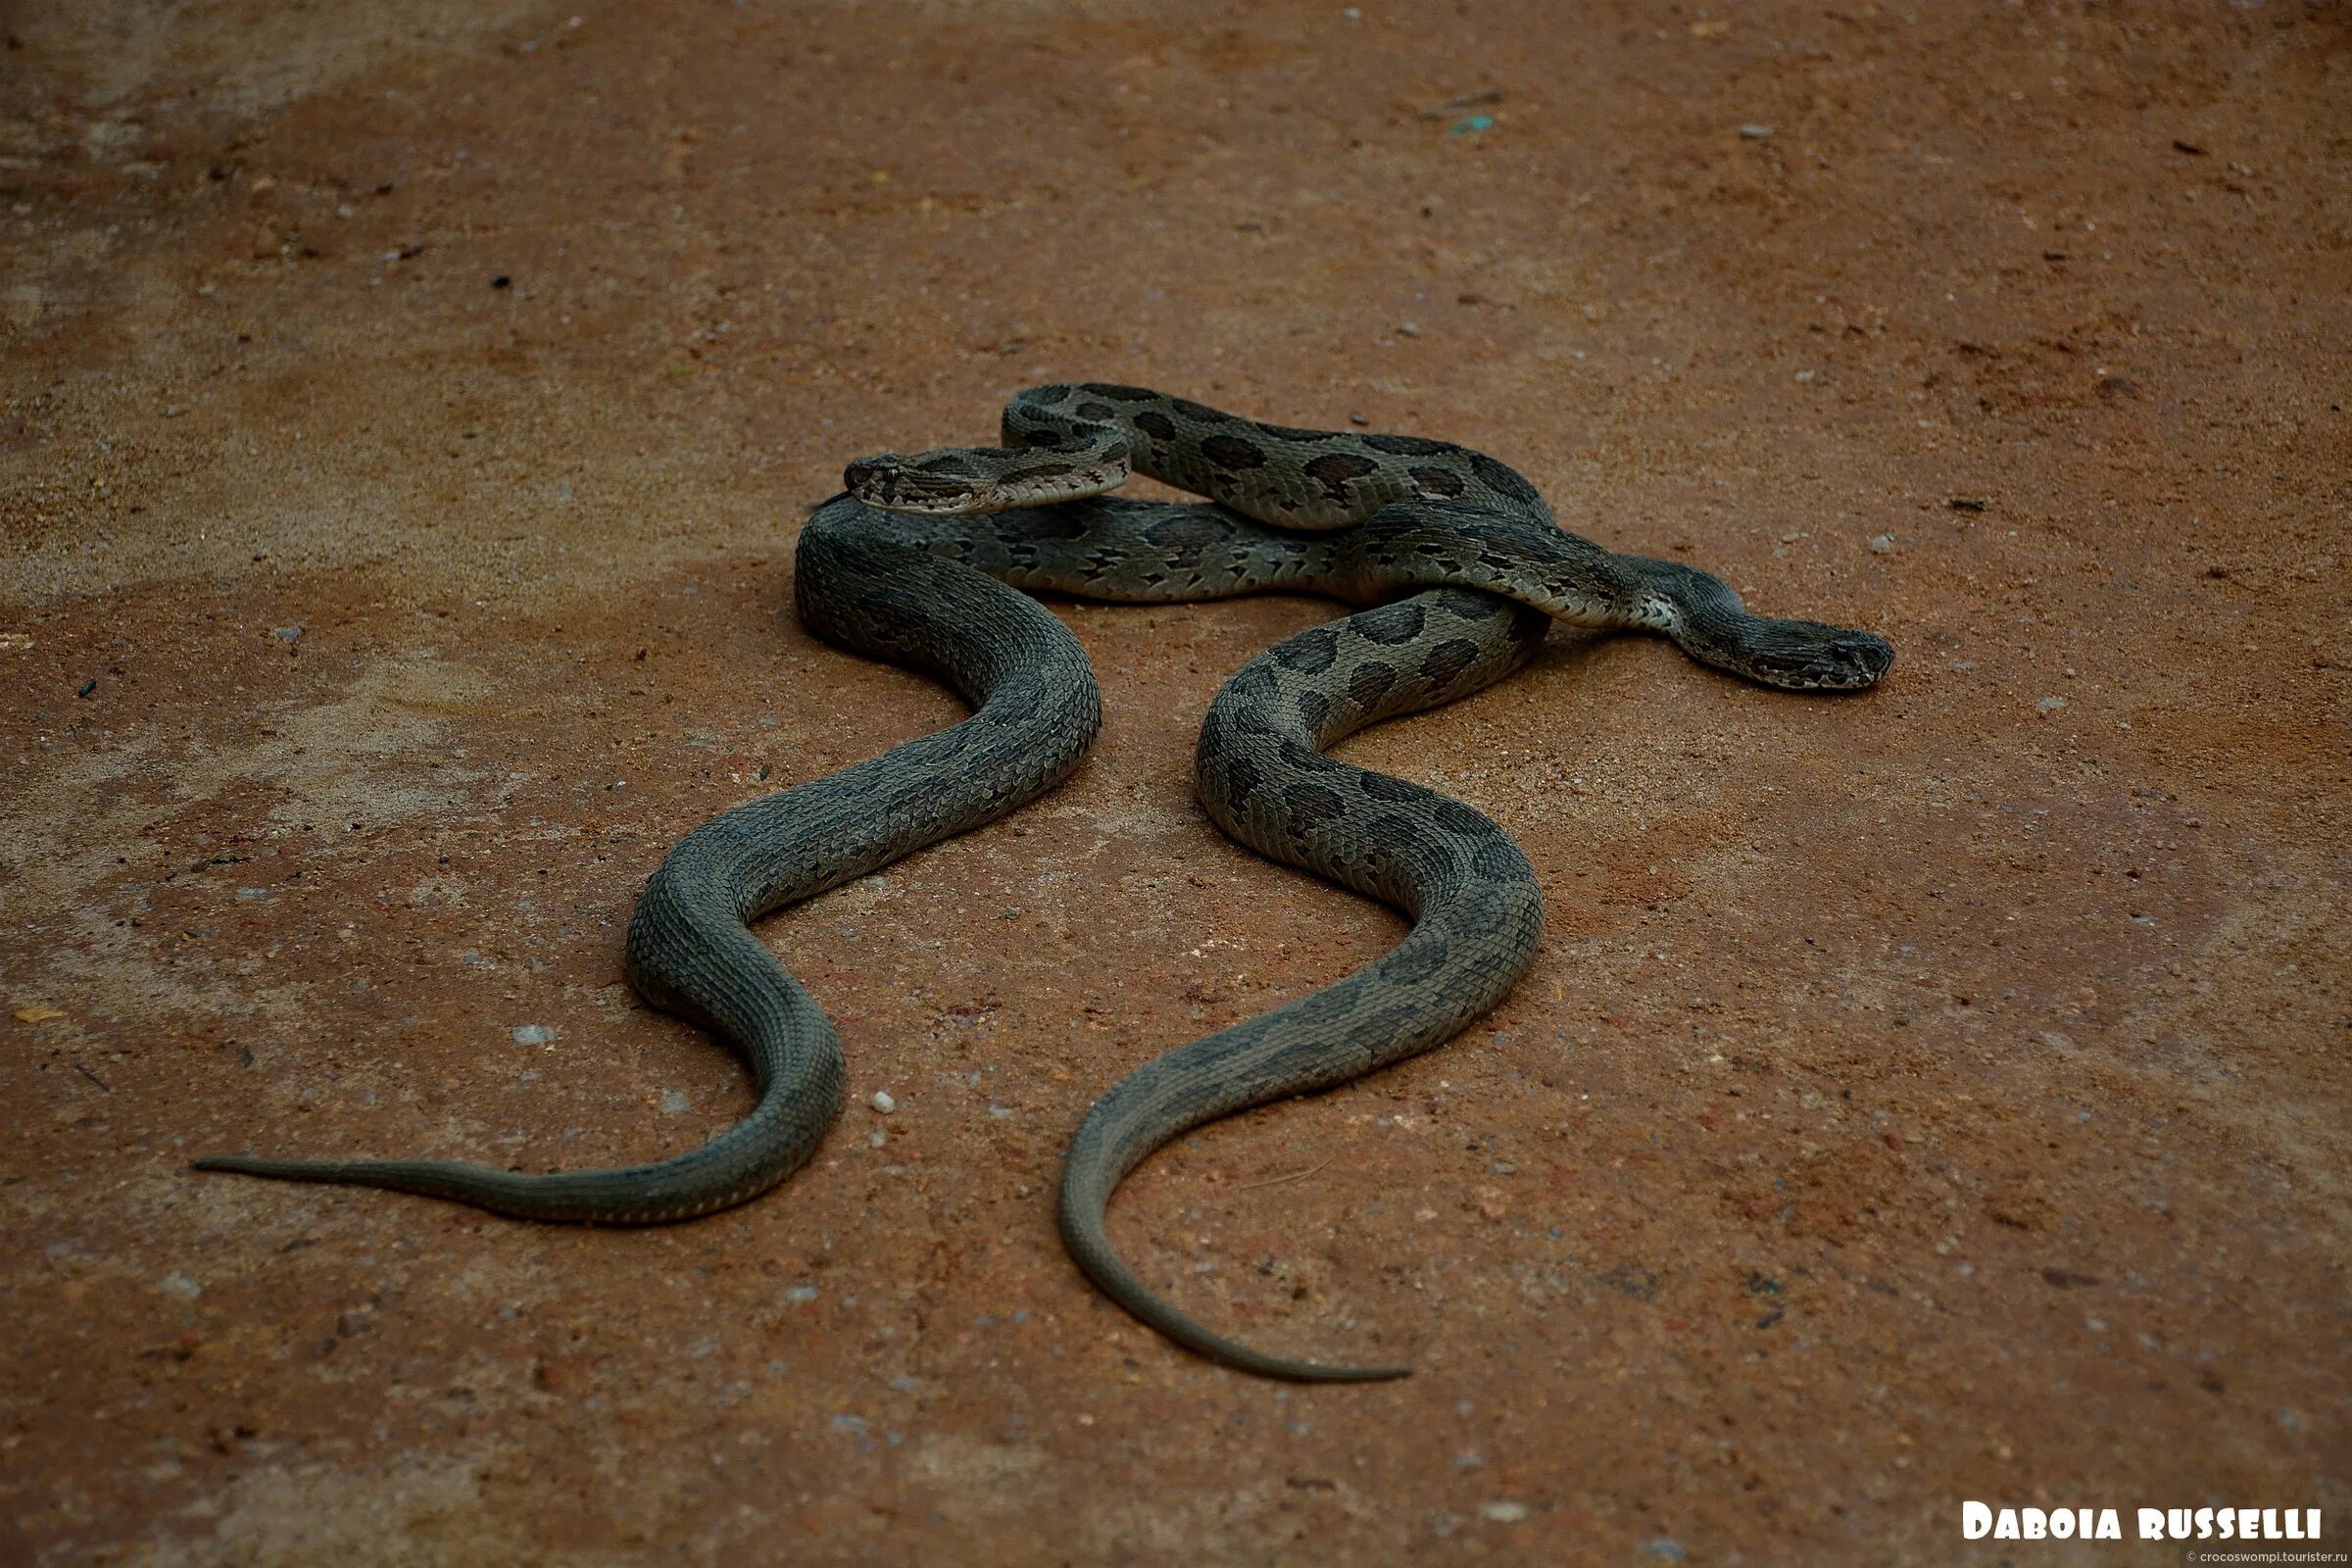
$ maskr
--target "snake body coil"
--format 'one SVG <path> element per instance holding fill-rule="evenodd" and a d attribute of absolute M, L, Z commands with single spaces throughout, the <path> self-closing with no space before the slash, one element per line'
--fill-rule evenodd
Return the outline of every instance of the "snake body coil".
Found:
<path fill-rule="evenodd" d="M 744 1055 L 760 1092 L 749 1117 L 693 1152 L 648 1165 L 542 1175 L 424 1160 L 309 1161 L 216 1155 L 197 1168 L 418 1192 L 532 1219 L 652 1224 L 704 1214 L 763 1193 L 808 1160 L 840 1108 L 844 1071 L 839 1042 L 820 1008 L 748 928 L 752 920 L 1007 812 L 1053 787 L 1082 759 L 1101 721 L 1098 689 L 1080 647 L 1023 588 L 1125 602 L 1178 602 L 1289 589 L 1374 607 L 1286 640 L 1234 675 L 1211 706 L 1197 752 L 1198 793 L 1218 826 L 1243 843 L 1396 906 L 1415 923 L 1395 951 L 1327 989 L 1171 1052 L 1113 1086 L 1082 1121 L 1064 1165 L 1059 1215 L 1071 1255 L 1104 1292 L 1155 1329 L 1216 1360 L 1267 1375 L 1321 1381 L 1400 1376 L 1405 1367 L 1345 1367 L 1268 1355 L 1217 1336 L 1155 1298 L 1108 1246 L 1103 1212 L 1117 1181 L 1173 1136 L 1237 1109 L 1343 1082 L 1442 1043 L 1503 998 L 1534 957 L 1542 910 L 1535 873 L 1506 833 L 1467 805 L 1327 757 L 1324 749 L 1365 723 L 1448 702 L 1502 677 L 1534 656 L 1547 621 L 1663 631 L 1697 660 L 1787 690 L 1861 690 L 1884 675 L 1893 652 L 1872 633 L 1749 615 L 1727 586 L 1695 568 L 1610 552 L 1558 528 L 1533 486 L 1490 456 L 1419 438 L 1265 425 L 1146 389 L 1092 383 L 1023 392 L 1004 412 L 1004 446 L 864 459 L 808 522 L 797 549 L 796 603 L 809 628 L 843 647 L 935 672 L 973 705 L 970 718 L 862 763 L 728 811 L 682 839 L 649 882 L 628 932 L 627 975 L 647 1001 L 705 1025 Z M 1135 471 L 1186 487 L 1221 505 L 1134 502 L 1103 495 Z"/>

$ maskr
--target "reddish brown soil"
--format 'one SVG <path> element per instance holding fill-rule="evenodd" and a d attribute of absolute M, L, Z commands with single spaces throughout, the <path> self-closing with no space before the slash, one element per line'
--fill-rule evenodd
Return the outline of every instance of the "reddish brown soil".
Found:
<path fill-rule="evenodd" d="M 2169 1548 L 1966 1545 L 1959 1503 L 2317 1506 L 2351 1530 L 2346 878 L 2352 48 L 2331 6 L 1669 5 L 639 5 L 47 2 L 11 9 L 5 82 L 4 898 L 0 1560 L 44 1564 L 2170 1562 Z M 763 926 L 842 1023 L 854 1104 L 815 1163 L 766 1200 L 651 1233 L 529 1227 L 420 1200 L 192 1176 L 201 1151 L 435 1152 L 545 1167 L 684 1150 L 745 1102 L 732 1060 L 621 984 L 617 940 L 639 881 L 692 823 L 954 718 L 939 687 L 815 644 L 789 617 L 792 532 L 852 456 L 983 436 L 1010 388 L 1082 375 L 1151 383 L 1297 424 L 1345 420 L 1467 440 L 1524 468 L 1580 532 L 1713 566 L 1764 608 L 1879 627 L 1903 655 L 1881 693 L 1819 702 L 1740 686 L 1650 639 L 1572 640 L 1503 689 L 1350 743 L 1348 756 L 1466 797 L 1519 835 L 1545 881 L 1551 935 L 1537 970 L 1488 1025 L 1403 1069 L 1203 1132 L 1138 1173 L 1113 1213 L 1122 1245 L 1188 1308 L 1273 1348 L 1416 1361 L 1400 1385 L 1294 1390 L 1208 1367 L 1111 1311 L 1065 1264 L 1050 1216 L 1058 1151 L 1090 1099 L 1127 1067 L 1376 956 L 1395 919 L 1218 839 L 1188 798 L 1194 725 L 1221 677 L 1325 604 L 1060 609 L 1102 672 L 1109 722 L 1091 763 L 1046 803 Z"/>

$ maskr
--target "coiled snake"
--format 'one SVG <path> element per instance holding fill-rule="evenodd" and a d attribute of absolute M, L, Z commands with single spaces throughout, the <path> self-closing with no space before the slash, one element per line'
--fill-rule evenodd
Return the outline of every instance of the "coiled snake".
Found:
<path fill-rule="evenodd" d="M 196 1168 L 411 1191 L 542 1220 L 652 1223 L 693 1218 L 763 1193 L 808 1159 L 842 1104 L 844 1061 L 832 1024 L 748 923 L 1019 807 L 1056 784 L 1082 759 L 1100 724 L 1099 691 L 1079 644 L 1023 588 L 1148 604 L 1293 589 L 1374 607 L 1289 638 L 1241 669 L 1212 702 L 1196 754 L 1198 794 L 1217 826 L 1245 844 L 1396 906 L 1414 922 L 1396 949 L 1327 989 L 1172 1051 L 1117 1083 L 1083 1118 L 1063 1166 L 1059 1224 L 1074 1260 L 1103 1291 L 1146 1323 L 1211 1359 L 1273 1377 L 1337 1381 L 1401 1376 L 1406 1367 L 1347 1367 L 1268 1355 L 1216 1335 L 1154 1297 L 1109 1247 L 1103 1217 L 1113 1187 L 1137 1164 L 1179 1133 L 1241 1108 L 1341 1083 L 1441 1044 L 1500 1001 L 1534 958 L 1542 916 L 1534 870 L 1506 833 L 1468 805 L 1328 757 L 1325 749 L 1366 723 L 1446 703 L 1501 678 L 1533 657 L 1547 622 L 1659 630 L 1699 661 L 1777 688 L 1846 692 L 1872 686 L 1891 665 L 1892 648 L 1868 632 L 1752 616 L 1718 579 L 1683 564 L 1613 553 L 1558 528 L 1534 486 L 1492 457 L 1439 440 L 1271 426 L 1144 388 L 1083 383 L 1022 392 L 1003 411 L 1004 447 L 869 458 L 847 469 L 848 492 L 816 508 L 798 543 L 795 599 L 808 627 L 845 648 L 935 671 L 973 705 L 970 718 L 850 768 L 730 810 L 684 837 L 648 882 L 627 935 L 626 973 L 647 1001 L 709 1027 L 751 1065 L 759 1100 L 744 1121 L 691 1152 L 644 1166 L 534 1175 L 439 1160 L 313 1161 L 216 1155 Z M 1133 471 L 1164 480 L 1218 503 L 1146 503 L 1105 496 Z"/>

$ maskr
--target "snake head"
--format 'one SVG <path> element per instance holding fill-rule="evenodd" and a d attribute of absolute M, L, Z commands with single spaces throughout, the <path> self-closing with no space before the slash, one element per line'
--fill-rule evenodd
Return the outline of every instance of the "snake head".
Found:
<path fill-rule="evenodd" d="M 931 514 L 960 514 L 980 510 L 974 503 L 984 487 L 958 454 L 925 454 L 912 457 L 885 453 L 850 464 L 844 474 L 845 489 L 860 503 L 887 510 Z"/>
<path fill-rule="evenodd" d="M 1784 689 L 1803 691 L 1858 691 L 1876 684 L 1889 669 L 1894 660 L 1893 646 L 1873 633 L 1804 620 L 1785 619 L 1758 622 L 1740 651 L 1740 672 L 1762 683 Z"/>

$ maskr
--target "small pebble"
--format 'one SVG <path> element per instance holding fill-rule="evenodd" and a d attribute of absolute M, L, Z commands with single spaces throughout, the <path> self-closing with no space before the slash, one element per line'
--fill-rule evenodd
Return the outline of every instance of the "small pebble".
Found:
<path fill-rule="evenodd" d="M 1418 337 L 1421 333 L 1421 329 L 1417 322 L 1408 320 L 1398 323 L 1396 331 L 1402 335 L 1410 337 Z"/>
<path fill-rule="evenodd" d="M 1762 139 L 1773 135 L 1773 126 L 1757 123 L 1744 123 L 1738 127 L 1740 135 L 1745 139 Z"/>
<path fill-rule="evenodd" d="M 682 1092 L 673 1090 L 665 1093 L 661 1102 L 661 1108 L 667 1113 L 682 1113 L 690 1108 L 690 1098 Z"/>
<path fill-rule="evenodd" d="M 1645 1544 L 1643 1549 L 1649 1557 L 1668 1562 L 1682 1562 L 1685 1557 L 1685 1549 L 1674 1538 L 1657 1538 Z"/>
<path fill-rule="evenodd" d="M 273 628 L 271 635 L 278 639 L 290 642 L 298 641 L 304 635 L 304 628 L 297 625 Z"/>
<path fill-rule="evenodd" d="M 202 1295 L 202 1287 L 183 1273 L 173 1272 L 163 1277 L 158 1288 L 165 1294 L 183 1299 L 194 1299 Z"/>
<path fill-rule="evenodd" d="M 2046 717 L 2067 707 L 2067 701 L 2061 697 L 2049 696 L 2038 699 L 2034 705 L 2036 712 Z"/>
<path fill-rule="evenodd" d="M 1873 537 L 1869 542 L 1869 547 L 1873 553 L 1884 555 L 1892 553 L 1895 547 L 1895 536 L 1891 532 Z"/>
<path fill-rule="evenodd" d="M 512 1032 L 514 1042 L 520 1045 L 533 1046 L 549 1044 L 556 1038 L 556 1031 L 551 1027 L 535 1024 L 528 1024 L 514 1027 Z"/>
<path fill-rule="evenodd" d="M 790 1288 L 786 1293 L 787 1298 L 795 1302 L 807 1302 L 815 1300 L 819 1294 L 818 1288 L 812 1285 L 801 1285 Z"/>
<path fill-rule="evenodd" d="M 1530 1510 L 1525 1504 L 1512 1500 L 1497 1500 L 1482 1504 L 1479 1511 L 1482 1518 L 1493 1522 L 1514 1523 L 1527 1519 Z"/>
<path fill-rule="evenodd" d="M 877 1091 L 871 1096 L 870 1104 L 874 1110 L 883 1114 L 889 1114 L 896 1109 L 896 1100 L 887 1091 Z"/>

